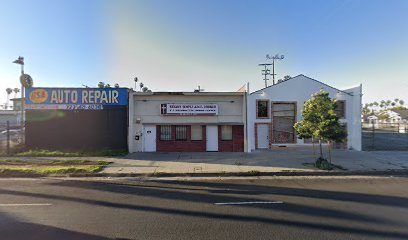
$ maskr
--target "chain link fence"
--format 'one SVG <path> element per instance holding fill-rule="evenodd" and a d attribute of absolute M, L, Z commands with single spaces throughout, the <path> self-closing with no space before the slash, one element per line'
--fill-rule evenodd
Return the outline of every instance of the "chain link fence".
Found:
<path fill-rule="evenodd" d="M 24 136 L 24 129 L 21 128 L 21 125 L 13 124 L 11 124 L 8 122 L 4 123 L 0 123 L 0 155 L 6 155 L 12 153 L 16 148 L 22 144 Z"/>
<path fill-rule="evenodd" d="M 363 150 L 368 151 L 385 150 L 404 151 L 408 151 L 408 123 L 362 123 L 362 144 Z"/>

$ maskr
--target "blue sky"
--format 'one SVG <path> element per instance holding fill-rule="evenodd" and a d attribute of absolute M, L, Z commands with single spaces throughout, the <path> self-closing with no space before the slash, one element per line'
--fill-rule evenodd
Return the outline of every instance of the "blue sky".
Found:
<path fill-rule="evenodd" d="M 110 1 L 48 0 L 0 1 L 0 103 L 6 100 L 5 87 L 18 87 L 19 66 L 10 63 L 20 55 L 26 58 L 26 72 L 33 77 L 35 86 L 52 87 L 67 87 L 96 86 L 99 81 L 130 87 L 134 86 L 133 78 L 137 77 L 154 91 L 191 91 L 199 85 L 208 91 L 234 91 L 249 80 L 252 91 L 264 86 L 258 65 L 265 61 L 265 54 L 285 54 L 285 59 L 276 63 L 277 78 L 289 75 L 303 74 L 339 88 L 343 88 L 363 84 L 365 102 L 384 99 L 402 98 L 408 103 L 408 58 L 406 54 L 408 50 L 408 1 L 402 0 L 377 1 L 373 0 L 277 1 L 210 0 L 206 1 L 182 0 Z"/>

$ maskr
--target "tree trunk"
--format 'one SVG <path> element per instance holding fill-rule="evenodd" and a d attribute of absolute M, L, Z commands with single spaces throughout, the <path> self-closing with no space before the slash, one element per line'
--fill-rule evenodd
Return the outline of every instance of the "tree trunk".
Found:
<path fill-rule="evenodd" d="M 316 162 L 316 157 L 315 146 L 314 139 L 312 136 L 312 140 L 313 152 L 314 159 Z"/>
<path fill-rule="evenodd" d="M 328 146 L 329 160 L 330 165 L 331 163 L 331 148 L 332 142 L 330 141 L 328 141 L 329 146 Z"/>
<path fill-rule="evenodd" d="M 322 146 L 322 142 L 320 138 L 319 141 L 319 146 L 320 154 L 320 158 L 323 159 L 323 153 Z"/>

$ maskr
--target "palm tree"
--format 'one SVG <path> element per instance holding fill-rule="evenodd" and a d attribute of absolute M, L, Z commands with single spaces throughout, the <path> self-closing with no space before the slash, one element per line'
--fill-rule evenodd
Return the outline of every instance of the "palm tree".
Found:
<path fill-rule="evenodd" d="M 106 84 L 105 87 L 106 88 L 111 88 L 110 84 Z"/>
<path fill-rule="evenodd" d="M 5 109 L 8 109 L 9 102 L 10 96 L 10 94 L 14 91 L 10 88 L 6 88 L 7 96 L 7 101 L 5 107 Z"/>
<path fill-rule="evenodd" d="M 114 86 L 115 88 L 119 88 L 120 87 L 118 83 L 117 82 Z"/>
<path fill-rule="evenodd" d="M 134 78 L 135 86 L 135 92 L 137 88 L 136 85 L 137 87 L 138 78 L 136 77 Z"/>
<path fill-rule="evenodd" d="M 144 84 L 141 82 L 139 85 L 141 89 L 143 88 Z"/>
<path fill-rule="evenodd" d="M 98 85 L 99 88 L 104 88 L 105 86 L 104 82 L 99 82 Z"/>
<path fill-rule="evenodd" d="M 21 91 L 20 90 L 19 88 L 14 88 L 13 90 L 15 94 L 14 97 L 15 99 L 17 97 L 17 93 Z"/>

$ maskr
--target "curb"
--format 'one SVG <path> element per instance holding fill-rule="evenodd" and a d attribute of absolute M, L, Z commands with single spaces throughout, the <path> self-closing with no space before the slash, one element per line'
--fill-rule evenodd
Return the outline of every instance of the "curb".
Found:
<path fill-rule="evenodd" d="M 158 172 L 149 174 L 139 173 L 90 173 L 86 174 L 82 173 L 68 174 L 55 174 L 51 175 L 31 174 L 0 174 L 0 178 L 32 178 L 55 177 L 73 177 L 77 178 L 98 177 L 124 178 L 133 177 L 153 177 L 157 178 L 168 177 L 250 177 L 273 176 L 408 176 L 408 170 L 404 170 L 366 171 L 319 171 L 297 172 L 227 172 L 220 172 L 198 173 L 170 173 Z"/>

